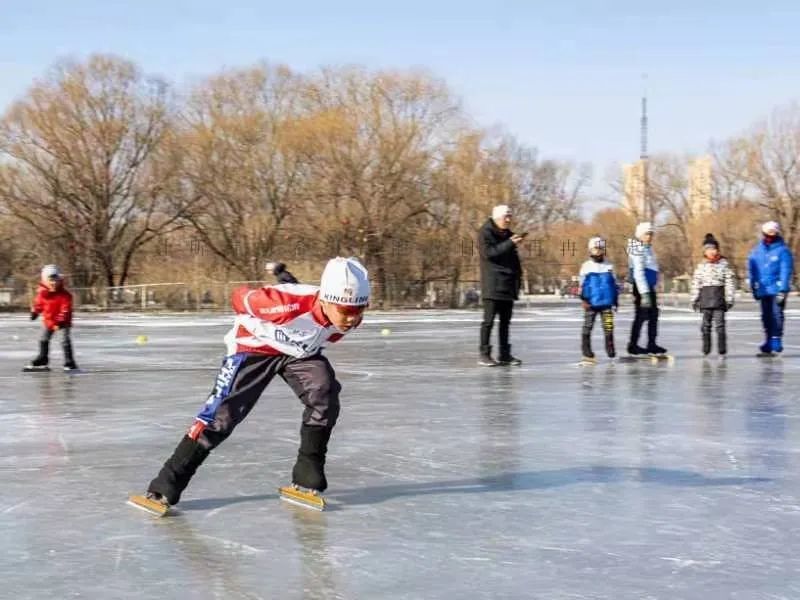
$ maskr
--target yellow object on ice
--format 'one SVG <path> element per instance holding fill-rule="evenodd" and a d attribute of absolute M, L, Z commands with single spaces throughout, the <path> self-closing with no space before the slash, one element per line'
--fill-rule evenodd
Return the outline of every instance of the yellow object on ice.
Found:
<path fill-rule="evenodd" d="M 391 334 L 391 330 L 389 328 L 385 328 L 381 330 L 381 335 L 383 336 L 387 336 Z"/>
<path fill-rule="evenodd" d="M 165 516 L 169 510 L 169 505 L 150 499 L 143 495 L 130 495 L 127 503 L 137 508 L 144 510 L 149 513 L 161 517 Z"/>
<path fill-rule="evenodd" d="M 308 508 L 319 511 L 324 511 L 326 504 L 324 498 L 314 491 L 306 491 L 292 485 L 280 487 L 278 491 L 282 500 Z"/>
<path fill-rule="evenodd" d="M 136 343 L 140 345 L 145 345 L 148 341 L 148 337 L 145 335 L 140 335 L 136 337 Z"/>

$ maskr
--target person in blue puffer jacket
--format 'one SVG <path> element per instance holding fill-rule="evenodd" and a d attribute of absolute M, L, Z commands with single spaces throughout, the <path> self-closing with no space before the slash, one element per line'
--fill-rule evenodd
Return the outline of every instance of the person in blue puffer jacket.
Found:
<path fill-rule="evenodd" d="M 657 302 L 656 291 L 659 275 L 659 267 L 652 246 L 654 228 L 650 222 L 642 222 L 637 225 L 635 232 L 635 239 L 629 240 L 628 249 L 628 280 L 633 286 L 635 313 L 631 331 L 630 339 L 627 349 L 629 354 L 633 355 L 642 354 L 664 354 L 668 351 L 656 343 L 658 331 L 658 321 L 659 311 Z M 648 323 L 647 339 L 648 343 L 646 348 L 640 347 L 638 343 L 640 335 L 644 322 Z"/>
<path fill-rule="evenodd" d="M 760 301 L 762 319 L 766 340 L 760 347 L 761 354 L 768 355 L 783 352 L 782 341 L 784 323 L 784 311 L 793 275 L 793 255 L 781 236 L 780 225 L 774 221 L 769 221 L 762 226 L 762 240 L 751 251 L 748 262 L 748 274 L 750 286 L 755 299 Z"/>
<path fill-rule="evenodd" d="M 605 347 L 608 356 L 613 359 L 616 355 L 614 341 L 614 312 L 618 306 L 618 291 L 613 266 L 610 262 L 606 261 L 606 241 L 600 237 L 594 237 L 589 240 L 588 247 L 591 258 L 582 264 L 579 275 L 580 281 L 580 296 L 582 300 L 584 311 L 584 321 L 582 329 L 582 352 L 584 361 L 593 361 L 594 357 L 591 347 L 591 334 L 597 315 L 600 314 L 605 338 Z"/>

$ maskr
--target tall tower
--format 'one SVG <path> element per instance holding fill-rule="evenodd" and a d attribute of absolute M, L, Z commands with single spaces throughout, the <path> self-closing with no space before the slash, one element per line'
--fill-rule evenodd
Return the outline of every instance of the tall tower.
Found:
<path fill-rule="evenodd" d="M 640 159 L 643 179 L 642 188 L 642 196 L 643 216 L 645 220 L 652 220 L 654 217 L 649 192 L 648 134 L 647 97 L 647 74 L 642 74 L 642 88 L 640 127 Z"/>
<path fill-rule="evenodd" d="M 648 156 L 648 128 L 647 105 L 646 87 L 641 100 L 640 136 L 640 160 L 647 160 Z"/>
<path fill-rule="evenodd" d="M 643 92 L 641 100 L 640 133 L 640 159 L 634 163 L 624 165 L 623 169 L 625 205 L 628 211 L 632 213 L 637 220 L 652 220 L 653 213 L 648 191 L 649 186 L 648 159 L 648 127 L 646 81 L 646 75 L 643 75 Z"/>

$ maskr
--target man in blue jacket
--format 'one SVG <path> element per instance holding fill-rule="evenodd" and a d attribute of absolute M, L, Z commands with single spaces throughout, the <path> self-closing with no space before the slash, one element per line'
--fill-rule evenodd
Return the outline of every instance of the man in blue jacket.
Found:
<path fill-rule="evenodd" d="M 760 347 L 761 354 L 781 353 L 783 349 L 782 344 L 785 305 L 793 274 L 793 258 L 790 250 L 782 238 L 779 223 L 771 220 L 762 226 L 762 241 L 754 247 L 750 254 L 748 264 L 749 282 L 754 298 L 761 303 L 762 322 L 764 327 L 766 340 Z"/>

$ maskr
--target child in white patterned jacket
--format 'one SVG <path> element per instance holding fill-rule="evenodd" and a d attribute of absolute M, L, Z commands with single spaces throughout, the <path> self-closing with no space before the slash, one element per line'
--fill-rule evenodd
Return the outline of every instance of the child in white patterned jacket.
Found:
<path fill-rule="evenodd" d="M 711 350 L 711 336 L 712 322 L 717 332 L 717 349 L 720 356 L 724 357 L 727 352 L 727 344 L 725 324 L 725 313 L 733 307 L 735 287 L 735 273 L 725 258 L 720 254 L 718 240 L 709 232 L 704 238 L 703 247 L 704 260 L 696 267 L 692 282 L 691 298 L 692 308 L 696 311 L 701 311 L 703 315 L 701 328 L 702 336 L 702 353 L 707 356 Z"/>

